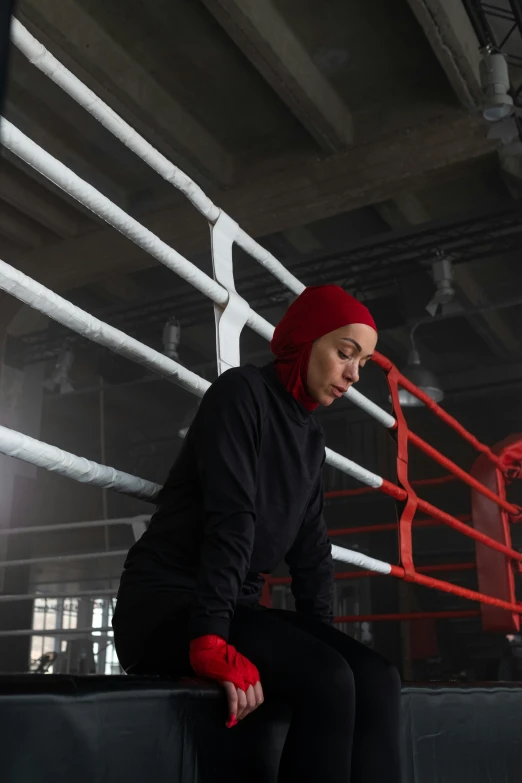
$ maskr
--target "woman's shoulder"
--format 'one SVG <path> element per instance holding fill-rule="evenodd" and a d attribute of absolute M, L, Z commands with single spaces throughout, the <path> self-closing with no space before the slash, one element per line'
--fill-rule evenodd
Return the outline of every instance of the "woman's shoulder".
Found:
<path fill-rule="evenodd" d="M 244 402 L 250 400 L 259 402 L 265 398 L 266 394 L 266 388 L 260 368 L 250 364 L 247 364 L 242 366 L 229 369 L 220 375 L 212 384 L 207 393 L 213 396 L 226 396 L 230 401 L 235 398 Z"/>

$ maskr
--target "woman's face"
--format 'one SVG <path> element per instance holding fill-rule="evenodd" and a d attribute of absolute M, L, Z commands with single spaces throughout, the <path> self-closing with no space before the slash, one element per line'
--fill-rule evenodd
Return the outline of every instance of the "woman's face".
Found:
<path fill-rule="evenodd" d="M 377 341 L 377 334 L 373 328 L 365 324 L 352 324 L 329 333 L 313 343 L 308 369 L 307 380 L 308 392 L 313 399 L 321 405 L 328 406 L 336 399 L 342 396 L 350 386 L 358 381 L 360 369 L 366 364 L 375 349 Z"/>

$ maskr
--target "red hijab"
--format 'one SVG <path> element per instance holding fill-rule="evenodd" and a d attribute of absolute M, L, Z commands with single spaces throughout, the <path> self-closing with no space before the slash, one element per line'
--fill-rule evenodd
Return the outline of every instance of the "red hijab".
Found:
<path fill-rule="evenodd" d="M 291 304 L 283 318 L 276 327 L 271 343 L 271 350 L 275 357 L 274 366 L 280 380 L 297 401 L 310 411 L 315 410 L 319 405 L 309 394 L 307 388 L 307 371 L 313 342 L 323 336 L 344 326 L 357 323 L 369 325 L 377 331 L 375 323 L 367 307 L 336 285 L 307 287 L 298 298 Z"/>

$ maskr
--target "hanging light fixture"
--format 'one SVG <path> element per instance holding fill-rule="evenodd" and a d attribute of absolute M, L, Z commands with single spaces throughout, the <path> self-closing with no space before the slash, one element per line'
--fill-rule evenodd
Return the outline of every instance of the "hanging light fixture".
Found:
<path fill-rule="evenodd" d="M 503 53 L 495 50 L 492 46 L 487 46 L 482 52 L 482 57 L 479 67 L 481 84 L 484 95 L 483 116 L 488 122 L 499 122 L 511 116 L 514 112 L 514 106 L 513 97 L 509 94 L 510 86 L 510 80 L 507 60 Z"/>
<path fill-rule="evenodd" d="M 173 316 L 167 320 L 164 326 L 162 338 L 163 340 L 163 354 L 176 361 L 179 361 L 179 355 L 178 350 L 180 342 L 181 330 L 179 321 Z"/>
<path fill-rule="evenodd" d="M 432 275 L 435 286 L 435 291 L 432 298 L 426 307 L 427 312 L 433 317 L 437 315 L 438 311 L 445 313 L 454 302 L 455 294 L 455 288 L 453 275 L 452 260 L 446 256 L 443 250 L 437 249 L 436 254 L 436 258 L 432 263 Z"/>
<path fill-rule="evenodd" d="M 401 372 L 410 382 L 414 384 L 434 401 L 438 403 L 442 401 L 444 397 L 444 392 L 435 374 L 422 364 L 419 353 L 415 345 L 414 338 L 414 334 L 418 324 L 415 324 L 412 328 L 410 333 L 411 347 L 406 367 Z M 399 390 L 399 401 L 402 407 L 420 407 L 424 404 L 416 397 L 405 389 L 401 387 Z"/>
<path fill-rule="evenodd" d="M 73 386 L 69 376 L 75 359 L 74 353 L 72 349 L 70 341 L 66 340 L 63 345 L 55 361 L 53 368 L 49 377 L 44 382 L 42 386 L 52 392 L 56 391 L 61 394 L 73 391 Z"/>

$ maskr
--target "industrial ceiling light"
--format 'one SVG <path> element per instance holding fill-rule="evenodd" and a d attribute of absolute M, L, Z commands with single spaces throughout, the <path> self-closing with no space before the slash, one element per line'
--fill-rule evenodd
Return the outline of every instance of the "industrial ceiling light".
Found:
<path fill-rule="evenodd" d="M 435 293 L 431 300 L 425 308 L 431 316 L 435 316 L 440 307 L 443 313 L 446 306 L 453 302 L 455 296 L 455 292 L 452 263 L 450 259 L 444 256 L 443 251 L 439 250 L 437 253 L 437 260 L 432 263 L 432 274 L 436 289 Z"/>
<path fill-rule="evenodd" d="M 410 337 L 412 346 L 408 358 L 407 366 L 401 371 L 404 376 L 437 403 L 441 402 L 444 397 L 444 392 L 435 374 L 421 363 L 420 356 L 414 342 L 414 334 L 418 324 L 416 324 L 411 328 Z M 419 399 L 402 387 L 399 390 L 399 401 L 402 407 L 419 407 L 425 405 Z"/>
<path fill-rule="evenodd" d="M 73 390 L 73 386 L 69 376 L 72 367 L 74 363 L 74 354 L 70 344 L 65 342 L 57 357 L 50 376 L 44 381 L 43 386 L 53 393 L 57 388 L 60 395 Z"/>
<path fill-rule="evenodd" d="M 178 362 L 179 358 L 178 349 L 180 341 L 180 323 L 175 317 L 171 317 L 164 325 L 163 334 L 163 351 L 164 355 Z"/>
<path fill-rule="evenodd" d="M 483 50 L 480 65 L 480 74 L 481 84 L 484 94 L 483 117 L 490 122 L 498 122 L 512 115 L 514 110 L 513 98 L 509 95 L 510 81 L 508 67 L 505 55 L 489 46 Z"/>

